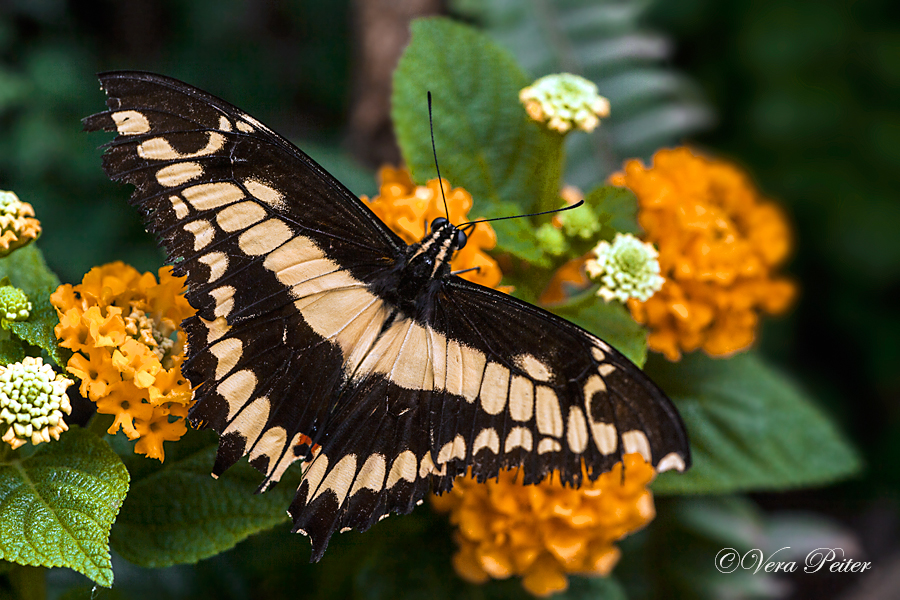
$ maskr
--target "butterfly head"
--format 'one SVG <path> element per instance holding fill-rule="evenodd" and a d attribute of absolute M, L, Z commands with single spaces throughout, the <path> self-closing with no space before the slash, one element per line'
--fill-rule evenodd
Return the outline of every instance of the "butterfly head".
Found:
<path fill-rule="evenodd" d="M 467 234 L 461 229 L 455 227 L 445 217 L 438 217 L 432 221 L 430 229 L 433 236 L 435 234 L 441 229 L 450 228 L 451 230 L 455 230 L 455 250 L 460 250 L 467 244 Z"/>

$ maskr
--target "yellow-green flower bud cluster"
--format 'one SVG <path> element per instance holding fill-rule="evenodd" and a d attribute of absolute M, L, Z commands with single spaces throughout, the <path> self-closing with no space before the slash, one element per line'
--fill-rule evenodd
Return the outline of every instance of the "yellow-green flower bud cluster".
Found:
<path fill-rule="evenodd" d="M 612 244 L 603 240 L 592 250 L 597 258 L 586 261 L 585 268 L 590 277 L 600 280 L 601 286 L 597 293 L 607 302 L 615 298 L 623 303 L 632 298 L 645 301 L 661 288 L 665 280 L 660 274 L 660 268 L 658 260 L 658 253 L 652 244 L 642 242 L 630 234 L 618 233 Z"/>
<path fill-rule="evenodd" d="M 0 317 L 10 321 L 19 321 L 28 319 L 32 309 L 32 305 L 25 293 L 20 289 L 9 285 L 0 287 Z"/>
<path fill-rule="evenodd" d="M 30 440 L 34 444 L 49 442 L 51 438 L 58 439 L 61 432 L 69 430 L 63 416 L 71 413 L 71 406 L 65 391 L 73 381 L 55 373 L 50 365 L 45 365 L 41 358 L 26 357 L 23 361 L 0 367 L 0 427 L 5 425 L 7 429 L 1 439 L 15 449 Z"/>
<path fill-rule="evenodd" d="M 529 86 L 520 91 L 519 97 L 529 115 L 533 120 L 547 124 L 548 128 L 564 134 L 576 127 L 590 133 L 599 125 L 599 119 L 610 115 L 610 105 L 607 99 L 599 95 L 597 86 L 592 82 L 579 76 L 568 73 L 561 73 L 542 77 Z"/>
<path fill-rule="evenodd" d="M 14 250 L 27 244 L 39 237 L 41 230 L 40 222 L 34 218 L 35 212 L 30 204 L 20 201 L 14 192 L 0 191 L 0 257 L 5 256 Z"/>
<path fill-rule="evenodd" d="M 566 234 L 572 237 L 579 237 L 586 240 L 591 238 L 602 229 L 602 225 L 599 219 L 590 206 L 585 204 L 576 209 L 559 213 L 557 216 Z"/>

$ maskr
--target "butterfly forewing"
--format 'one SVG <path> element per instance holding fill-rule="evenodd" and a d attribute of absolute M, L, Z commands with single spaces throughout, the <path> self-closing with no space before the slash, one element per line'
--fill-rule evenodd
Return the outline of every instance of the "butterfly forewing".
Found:
<path fill-rule="evenodd" d="M 395 290 L 405 288 L 399 274 L 410 249 L 345 188 L 289 142 L 231 105 L 176 80 L 144 73 L 111 73 L 100 76 L 110 110 L 84 120 L 88 130 L 115 130 L 120 135 L 108 145 L 103 164 L 111 178 L 136 185 L 132 201 L 168 253 L 177 273 L 187 275 L 189 300 L 199 313 L 184 322 L 190 347 L 183 370 L 196 387 L 192 423 L 213 428 L 221 434 L 214 475 L 222 472 L 244 455 L 265 475 L 262 490 L 278 480 L 293 461 L 309 460 L 290 512 L 295 529 L 311 535 L 315 560 L 319 560 L 333 532 L 350 528 L 364 530 L 391 512 L 408 513 L 431 490 L 443 492 L 467 469 L 482 482 L 507 467 L 523 467 L 525 483 L 536 483 L 555 470 L 567 484 L 578 485 L 585 473 L 593 480 L 630 452 L 641 452 L 658 470 L 689 467 L 690 456 L 683 424 L 668 399 L 640 370 L 595 336 L 540 309 L 453 276 L 432 280 L 434 292 L 410 305 L 397 303 Z"/>

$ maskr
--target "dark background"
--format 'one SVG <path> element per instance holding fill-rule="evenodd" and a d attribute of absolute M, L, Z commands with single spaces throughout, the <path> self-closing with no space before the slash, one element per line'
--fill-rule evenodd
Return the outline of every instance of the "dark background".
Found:
<path fill-rule="evenodd" d="M 787 270 L 801 285 L 800 301 L 789 317 L 764 323 L 761 346 L 770 359 L 795 375 L 860 447 L 868 467 L 860 478 L 824 489 L 753 496 L 765 510 L 805 509 L 834 517 L 857 535 L 867 559 L 894 578 L 900 573 L 900 341 L 900 202 L 897 197 L 900 165 L 900 4 L 891 1 L 791 0 L 680 0 L 652 3 L 644 22 L 674 41 L 670 64 L 695 80 L 717 116 L 716 125 L 685 140 L 743 164 L 766 195 L 783 203 L 795 225 L 796 250 Z M 56 0 L 0 1 L 0 185 L 33 204 L 45 228 L 40 246 L 63 281 L 75 282 L 94 265 L 121 259 L 141 269 L 157 269 L 163 259 L 125 201 L 127 190 L 108 181 L 100 168 L 100 136 L 81 134 L 79 119 L 104 107 L 94 72 L 121 68 L 151 70 L 183 79 L 239 105 L 300 145 L 359 194 L 375 192 L 374 169 L 383 162 L 398 160 L 388 121 L 389 75 L 407 36 L 407 20 L 414 15 L 448 11 L 437 1 L 242 2 L 235 0 L 93 2 Z M 867 597 L 859 577 L 795 578 L 793 597 Z M 128 567 L 118 564 L 117 577 L 128 576 Z"/>

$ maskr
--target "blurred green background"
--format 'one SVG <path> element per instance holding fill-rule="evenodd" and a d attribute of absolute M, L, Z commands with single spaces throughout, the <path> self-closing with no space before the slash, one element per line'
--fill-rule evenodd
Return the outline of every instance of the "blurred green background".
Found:
<path fill-rule="evenodd" d="M 633 38 L 654 62 L 678 74 L 679 98 L 690 96 L 693 110 L 669 114 L 664 139 L 670 145 L 683 140 L 742 164 L 767 195 L 782 202 L 795 224 L 796 250 L 788 269 L 803 289 L 798 305 L 787 318 L 765 322 L 760 346 L 773 362 L 794 373 L 855 441 L 868 462 L 863 477 L 824 489 L 754 496 L 752 502 L 772 515 L 799 509 L 831 518 L 861 546 L 861 557 L 900 573 L 900 236 L 900 177 L 900 4 L 886 0 L 734 0 L 622 1 L 605 3 L 632 14 L 645 36 Z M 45 228 L 39 245 L 63 281 L 75 282 L 94 265 L 118 259 L 154 271 L 163 259 L 126 201 L 129 191 L 108 181 L 100 167 L 101 136 L 80 134 L 80 118 L 104 108 L 95 72 L 112 69 L 146 69 L 180 78 L 242 107 L 300 145 L 357 193 L 374 193 L 374 168 L 397 157 L 387 121 L 388 77 L 411 16 L 450 11 L 503 37 L 501 15 L 511 2 L 489 2 L 496 12 L 480 11 L 473 2 L 312 1 L 249 3 L 232 0 L 93 2 L 57 0 L 7 0 L 0 7 L 0 185 L 33 204 Z M 145 570 L 116 561 L 117 590 L 125 597 L 260 597 L 394 597 L 406 585 L 420 586 L 420 597 L 428 597 L 429 570 L 403 564 L 402 531 L 415 529 L 436 539 L 432 564 L 450 570 L 447 526 L 417 513 L 379 534 L 345 535 L 333 557 L 317 568 L 308 567 L 306 542 L 279 530 L 247 541 L 232 552 L 189 569 Z M 859 576 L 801 576 L 776 580 L 790 585 L 782 590 L 725 589 L 709 597 L 858 598 Z M 352 580 L 343 579 L 338 559 L 352 560 L 354 546 L 368 543 L 383 544 L 385 557 L 380 563 L 357 565 Z M 633 155 L 647 157 L 652 147 L 617 138 L 597 172 Z M 56 590 L 78 580 L 61 574 Z M 518 584 L 508 581 L 502 589 L 518 596 Z M 628 546 L 622 576 L 628 583 Z M 516 56 L 529 69 L 529 56 Z"/>

